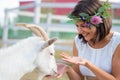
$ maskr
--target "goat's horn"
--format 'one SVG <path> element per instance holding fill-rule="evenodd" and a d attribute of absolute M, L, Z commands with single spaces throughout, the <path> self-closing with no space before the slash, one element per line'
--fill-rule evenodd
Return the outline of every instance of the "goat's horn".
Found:
<path fill-rule="evenodd" d="M 48 40 L 49 38 L 47 35 L 47 34 L 43 28 L 33 24 L 20 23 L 17 23 L 16 26 L 23 26 L 28 28 L 38 36 L 43 37 L 44 40 Z"/>

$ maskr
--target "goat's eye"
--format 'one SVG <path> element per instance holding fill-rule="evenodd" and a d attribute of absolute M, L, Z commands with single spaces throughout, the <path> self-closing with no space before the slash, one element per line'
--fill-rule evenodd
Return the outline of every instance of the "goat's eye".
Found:
<path fill-rule="evenodd" d="M 53 53 L 50 53 L 50 55 L 53 55 Z"/>

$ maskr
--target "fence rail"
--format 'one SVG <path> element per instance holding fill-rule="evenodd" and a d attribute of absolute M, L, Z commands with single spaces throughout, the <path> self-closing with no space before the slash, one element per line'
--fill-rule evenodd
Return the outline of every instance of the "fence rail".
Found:
<path fill-rule="evenodd" d="M 28 17 L 33 17 L 34 21 L 33 22 L 34 24 L 38 24 L 42 26 L 45 26 L 48 32 L 49 35 L 49 32 L 53 31 L 68 32 L 75 32 L 74 25 L 60 24 L 52 24 L 52 19 L 56 19 L 62 21 L 67 21 L 68 19 L 67 17 L 62 15 L 63 16 L 59 15 L 54 15 L 50 13 L 46 14 L 41 14 L 39 10 L 41 7 L 48 8 L 72 8 L 74 7 L 76 3 L 43 3 L 37 4 L 33 3 L 31 4 L 25 5 L 18 7 L 10 9 L 6 9 L 5 12 L 5 20 L 3 30 L 3 36 L 2 41 L 3 47 L 6 47 L 8 40 L 8 29 L 10 25 L 8 27 L 8 19 L 9 13 L 14 12 L 15 12 L 19 15 L 30 16 Z M 33 12 L 29 12 L 19 11 L 22 9 L 26 9 L 29 8 L 34 8 L 36 11 L 32 13 Z M 47 18 L 47 20 L 46 24 L 39 23 L 39 22 L 38 20 L 42 17 Z M 118 8 L 119 6 L 119 4 L 115 4 L 117 5 L 113 5 L 112 8 Z M 113 23 L 119 23 L 120 21 L 118 20 L 114 20 L 113 18 Z"/>

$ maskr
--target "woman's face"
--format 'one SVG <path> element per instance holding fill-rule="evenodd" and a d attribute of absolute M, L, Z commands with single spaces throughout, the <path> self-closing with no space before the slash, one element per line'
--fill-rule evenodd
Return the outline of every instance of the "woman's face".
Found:
<path fill-rule="evenodd" d="M 78 34 L 82 34 L 85 40 L 89 42 L 90 41 L 95 39 L 96 37 L 96 27 L 89 28 L 89 27 L 84 26 L 84 22 L 82 21 L 80 21 L 76 23 L 76 27 L 77 27 Z"/>

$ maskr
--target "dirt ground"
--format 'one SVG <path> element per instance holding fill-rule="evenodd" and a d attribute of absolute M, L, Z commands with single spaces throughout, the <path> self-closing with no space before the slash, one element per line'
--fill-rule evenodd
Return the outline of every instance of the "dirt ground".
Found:
<path fill-rule="evenodd" d="M 23 78 L 19 80 L 37 80 L 38 76 L 38 72 L 36 68 L 33 72 L 29 73 L 28 73 L 22 77 Z M 45 78 L 42 80 L 68 80 L 68 78 L 66 74 L 65 74 L 60 78 L 50 79 Z"/>

